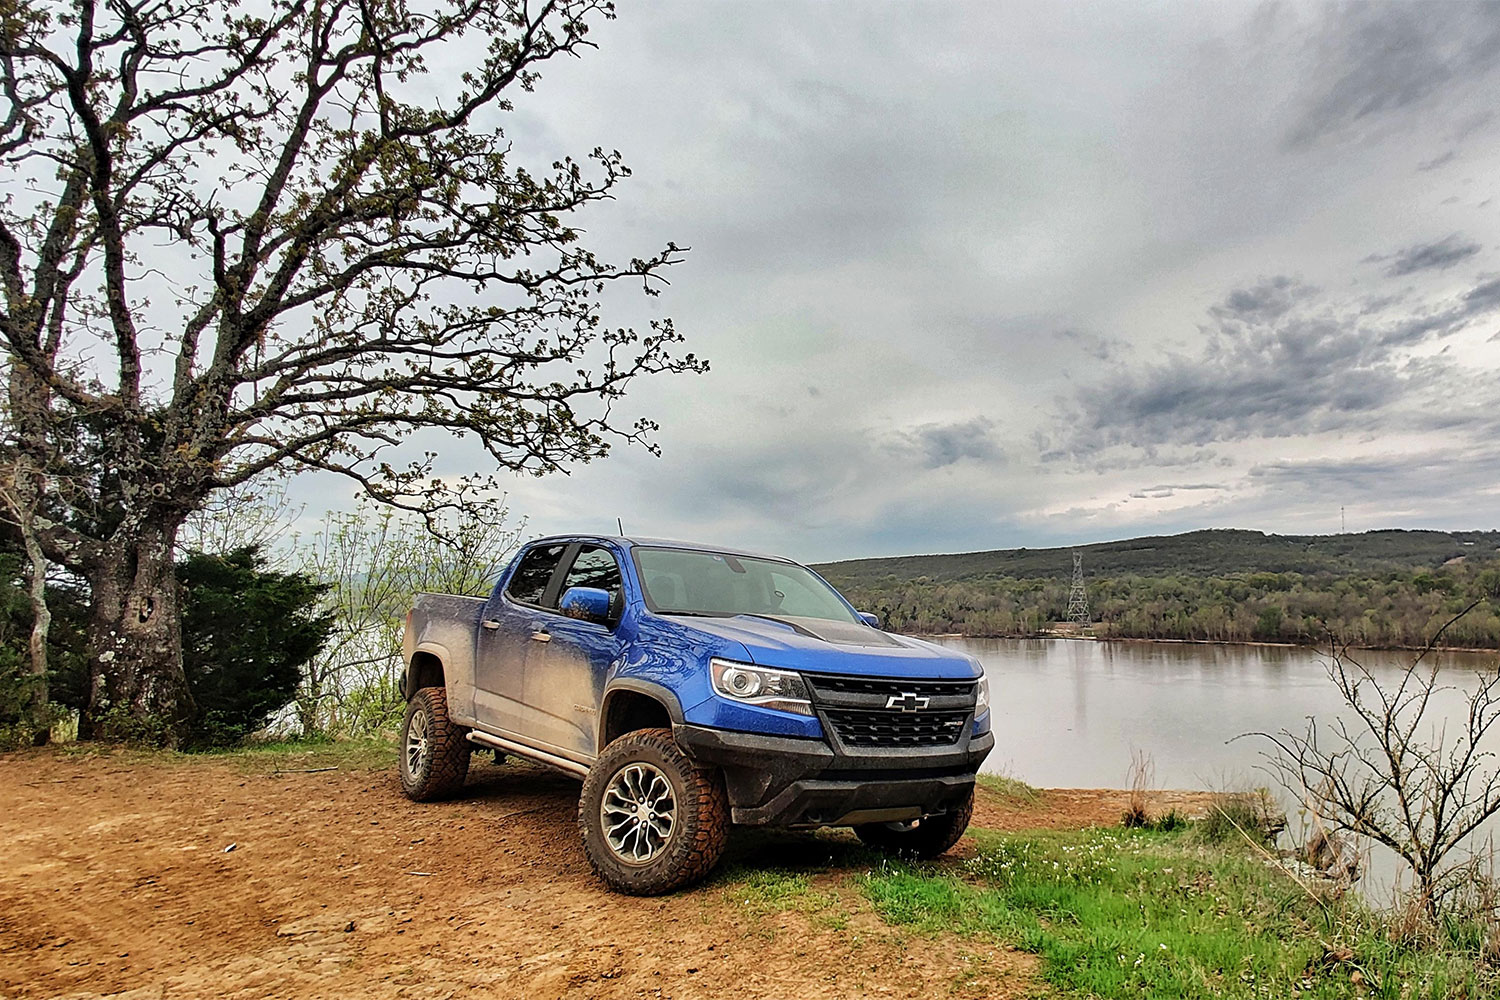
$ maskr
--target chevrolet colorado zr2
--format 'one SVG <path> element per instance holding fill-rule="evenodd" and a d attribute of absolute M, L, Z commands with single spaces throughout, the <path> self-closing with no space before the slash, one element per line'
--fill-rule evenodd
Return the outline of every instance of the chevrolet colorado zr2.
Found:
<path fill-rule="evenodd" d="M 471 751 L 482 749 L 539 762 L 582 778 L 578 823 L 587 857 L 598 874 L 618 891 L 640 895 L 666 893 L 703 878 L 721 858 L 731 825 L 848 826 L 869 846 L 910 856 L 936 857 L 958 842 L 972 814 L 975 773 L 993 745 L 986 679 L 976 659 L 930 643 L 884 632 L 813 571 L 786 559 L 681 542 L 571 534 L 529 542 L 505 568 L 488 598 L 420 594 L 407 618 L 401 691 L 407 703 L 399 767 L 403 791 L 417 801 L 454 795 L 464 784 Z"/>

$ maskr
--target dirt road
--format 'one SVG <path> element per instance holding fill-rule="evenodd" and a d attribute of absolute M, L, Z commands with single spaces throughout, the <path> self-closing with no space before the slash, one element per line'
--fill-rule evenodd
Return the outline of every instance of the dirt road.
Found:
<path fill-rule="evenodd" d="M 420 806 L 402 799 L 390 770 L 356 766 L 309 773 L 273 772 L 271 763 L 229 759 L 38 752 L 0 758 L 0 997 L 251 998 L 666 997 L 1030 996 L 1036 991 L 1031 958 L 979 941 L 913 938 L 883 924 L 852 882 L 872 861 L 847 834 L 737 836 L 723 874 L 706 886 L 663 899 L 634 899 L 607 893 L 587 869 L 575 827 L 577 783 L 545 770 L 478 757 L 463 800 Z M 1117 822 L 1121 793 L 1055 792 L 1022 807 L 989 796 L 981 805 L 975 824 L 1004 828 Z M 788 871 L 794 894 L 766 881 L 765 871 Z"/>

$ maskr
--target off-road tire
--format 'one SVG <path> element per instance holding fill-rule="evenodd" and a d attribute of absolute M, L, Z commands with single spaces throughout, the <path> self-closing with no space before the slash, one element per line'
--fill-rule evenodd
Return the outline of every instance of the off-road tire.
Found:
<path fill-rule="evenodd" d="M 451 797 L 462 789 L 469 769 L 471 748 L 466 738 L 467 730 L 451 721 L 448 712 L 445 688 L 427 687 L 418 690 L 408 704 L 403 724 L 400 745 L 399 775 L 403 792 L 409 799 L 425 802 Z M 415 717 L 422 715 L 426 726 L 426 751 L 413 769 L 409 744 Z"/>
<path fill-rule="evenodd" d="M 967 795 L 944 814 L 925 818 L 908 829 L 906 824 L 877 823 L 854 826 L 854 831 L 863 843 L 886 853 L 902 857 L 925 859 L 934 858 L 944 853 L 956 844 L 967 829 L 973 813 L 974 796 L 972 787 Z"/>
<path fill-rule="evenodd" d="M 614 890 L 630 895 L 647 896 L 667 893 L 703 879 L 720 860 L 728 840 L 730 813 L 722 776 L 716 769 L 699 767 L 677 746 L 670 729 L 647 729 L 627 733 L 606 746 L 585 778 L 580 798 L 578 820 L 585 852 L 594 871 Z M 651 765 L 669 781 L 676 809 L 673 827 L 659 855 L 644 864 L 630 864 L 619 857 L 606 841 L 601 814 L 602 801 L 616 775 L 629 765 L 637 762 Z"/>

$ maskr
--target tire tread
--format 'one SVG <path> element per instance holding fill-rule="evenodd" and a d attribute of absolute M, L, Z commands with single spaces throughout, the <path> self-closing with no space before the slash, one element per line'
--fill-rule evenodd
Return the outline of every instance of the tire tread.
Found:
<path fill-rule="evenodd" d="M 460 792 L 466 780 L 471 755 L 466 729 L 453 723 L 449 717 L 445 688 L 427 687 L 418 690 L 411 699 L 403 726 L 400 750 L 402 756 L 398 766 L 404 793 L 414 801 L 428 802 L 452 797 Z M 427 710 L 430 728 L 429 742 L 430 750 L 429 762 L 424 775 L 414 776 L 407 772 L 405 758 L 405 732 L 411 716 L 418 710 Z"/>
<path fill-rule="evenodd" d="M 661 895 L 701 880 L 719 863 L 727 843 L 730 825 L 730 811 L 721 775 L 716 770 L 696 766 L 677 745 L 670 729 L 637 730 L 624 735 L 605 748 L 586 778 L 580 799 L 578 820 L 586 855 L 595 872 L 613 888 L 630 895 Z M 690 828 L 689 839 L 669 846 L 670 864 L 663 866 L 654 863 L 635 870 L 615 861 L 594 821 L 603 792 L 602 786 L 622 766 L 645 749 L 649 749 L 675 770 L 683 786 L 681 816 Z"/>

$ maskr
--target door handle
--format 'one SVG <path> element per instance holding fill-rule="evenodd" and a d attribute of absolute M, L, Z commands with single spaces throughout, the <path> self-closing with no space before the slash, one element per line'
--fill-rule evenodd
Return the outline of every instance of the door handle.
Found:
<path fill-rule="evenodd" d="M 543 630 L 534 631 L 531 637 L 533 641 L 545 642 L 549 642 L 551 638 L 550 634 Z"/>
<path fill-rule="evenodd" d="M 486 629 L 491 630 L 495 630 L 500 627 L 500 623 L 498 620 L 491 619 L 482 621 L 482 626 Z"/>

